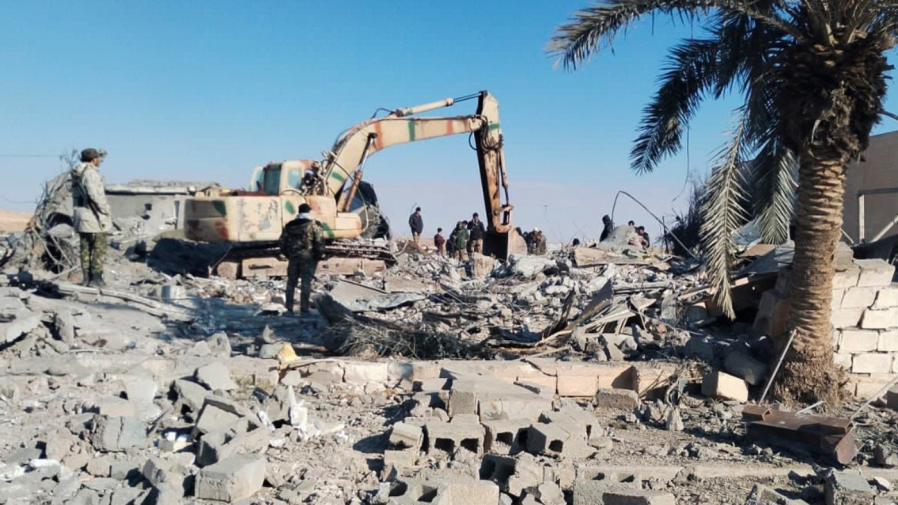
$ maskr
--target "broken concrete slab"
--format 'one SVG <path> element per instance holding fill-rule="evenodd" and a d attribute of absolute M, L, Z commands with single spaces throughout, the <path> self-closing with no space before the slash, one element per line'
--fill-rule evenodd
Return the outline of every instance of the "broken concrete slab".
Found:
<path fill-rule="evenodd" d="M 875 492 L 860 472 L 848 470 L 849 471 L 833 471 L 825 478 L 825 496 L 827 505 L 868 505 L 874 498 Z"/>
<path fill-rule="evenodd" d="M 744 380 L 748 383 L 756 386 L 764 383 L 767 373 L 767 365 L 742 352 L 729 352 L 724 361 L 724 368 L 731 374 Z"/>
<path fill-rule="evenodd" d="M 595 400 L 597 408 L 633 411 L 639 406 L 639 396 L 635 391 L 626 389 L 614 388 L 604 388 L 597 391 L 595 395 Z"/>
<path fill-rule="evenodd" d="M 195 378 L 199 383 L 204 385 L 213 391 L 221 390 L 222 391 L 236 390 L 238 386 L 231 378 L 229 369 L 225 365 L 220 362 L 215 362 L 198 368 L 195 372 Z"/>
<path fill-rule="evenodd" d="M 702 394 L 708 397 L 732 400 L 744 402 L 748 401 L 748 389 L 744 380 L 734 376 L 718 371 L 713 371 L 706 374 L 703 379 L 702 386 Z"/>
<path fill-rule="evenodd" d="M 203 468 L 197 476 L 195 492 L 197 498 L 232 503 L 252 496 L 261 489 L 264 481 L 266 468 L 266 461 L 264 457 L 237 455 L 210 466 Z"/>
<path fill-rule="evenodd" d="M 94 418 L 93 430 L 90 439 L 95 449 L 110 452 L 121 452 L 144 444 L 146 440 L 146 429 L 142 421 L 135 417 L 113 417 L 98 415 Z"/>

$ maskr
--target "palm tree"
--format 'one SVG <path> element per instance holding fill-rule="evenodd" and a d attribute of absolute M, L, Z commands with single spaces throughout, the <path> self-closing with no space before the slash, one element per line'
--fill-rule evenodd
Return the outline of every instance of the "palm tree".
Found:
<path fill-rule="evenodd" d="M 670 15 L 674 21 L 698 22 L 704 32 L 700 38 L 686 38 L 670 50 L 657 92 L 646 107 L 631 155 L 632 168 L 639 172 L 652 172 L 662 158 L 680 150 L 683 132 L 703 100 L 737 92 L 743 99 L 736 112 L 732 135 L 715 160 L 703 213 L 702 238 L 718 303 L 732 317 L 729 270 L 733 262 L 731 234 L 751 217 L 758 218 L 765 239 L 776 244 L 784 240 L 794 207 L 796 217 L 795 249 L 790 286 L 791 309 L 789 324 L 796 338 L 773 391 L 780 399 L 793 404 L 822 400 L 834 405 L 840 398 L 840 375 L 833 363 L 830 318 L 835 247 L 839 239 L 846 164 L 867 146 L 870 132 L 882 112 L 889 66 L 884 54 L 894 46 L 898 31 L 898 0 L 607 0 L 579 12 L 556 32 L 548 48 L 565 68 L 573 70 L 586 63 L 593 55 L 610 46 L 617 33 L 647 16 Z M 785 336 L 775 336 L 781 347 Z"/>

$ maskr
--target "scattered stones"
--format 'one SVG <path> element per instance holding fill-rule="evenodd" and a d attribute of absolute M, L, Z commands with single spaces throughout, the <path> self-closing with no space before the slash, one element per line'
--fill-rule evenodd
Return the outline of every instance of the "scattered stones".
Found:
<path fill-rule="evenodd" d="M 226 366 L 219 362 L 214 362 L 197 369 L 195 375 L 197 382 L 204 385 L 213 391 L 230 391 L 238 388 L 238 385 L 231 379 L 230 372 Z"/>

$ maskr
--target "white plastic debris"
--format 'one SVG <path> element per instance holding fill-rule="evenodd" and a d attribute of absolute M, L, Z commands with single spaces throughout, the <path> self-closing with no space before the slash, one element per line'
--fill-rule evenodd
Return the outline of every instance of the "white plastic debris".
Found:
<path fill-rule="evenodd" d="M 272 421 L 266 412 L 262 410 L 257 411 L 257 415 L 262 424 L 270 430 L 268 431 L 274 432 L 275 428 Z"/>

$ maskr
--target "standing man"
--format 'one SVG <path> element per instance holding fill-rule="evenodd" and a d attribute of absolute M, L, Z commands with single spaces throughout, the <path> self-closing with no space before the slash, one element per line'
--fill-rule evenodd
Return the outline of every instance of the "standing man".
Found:
<path fill-rule="evenodd" d="M 311 284 L 317 268 L 317 264 L 324 257 L 324 244 L 322 228 L 311 215 L 311 207 L 305 203 L 298 207 L 299 212 L 296 218 L 285 226 L 279 240 L 280 251 L 289 259 L 286 292 L 286 306 L 288 313 L 292 314 L 294 310 L 294 301 L 297 278 L 301 279 L 301 313 L 308 313 L 310 309 L 309 302 L 311 291 Z"/>
<path fill-rule="evenodd" d="M 458 222 L 455 232 L 456 238 L 455 243 L 457 255 L 457 259 L 460 261 L 464 261 L 467 244 L 469 238 L 469 234 L 464 222 Z"/>
<path fill-rule="evenodd" d="M 409 225 L 411 229 L 413 241 L 416 246 L 419 246 L 419 242 L 420 236 L 423 231 L 423 219 L 421 215 L 421 208 L 417 207 L 415 211 L 409 218 Z"/>
<path fill-rule="evenodd" d="M 104 263 L 107 247 L 107 234 L 112 228 L 111 212 L 105 196 L 105 185 L 99 169 L 106 153 L 93 148 L 87 148 L 81 152 L 79 164 L 73 169 L 71 175 L 74 213 L 73 218 L 75 230 L 79 233 L 82 276 L 82 286 L 106 287 L 103 274 Z"/>
<path fill-rule="evenodd" d="M 485 228 L 483 222 L 479 220 L 479 213 L 474 213 L 471 220 L 468 225 L 468 227 L 470 234 L 470 249 L 471 253 L 483 253 L 483 239 L 485 232 Z"/>
<path fill-rule="evenodd" d="M 442 236 L 441 231 L 442 233 L 442 228 L 438 228 L 437 232 L 433 239 L 434 244 L 437 250 L 437 254 L 440 256 L 445 256 L 445 249 L 446 239 Z"/>

